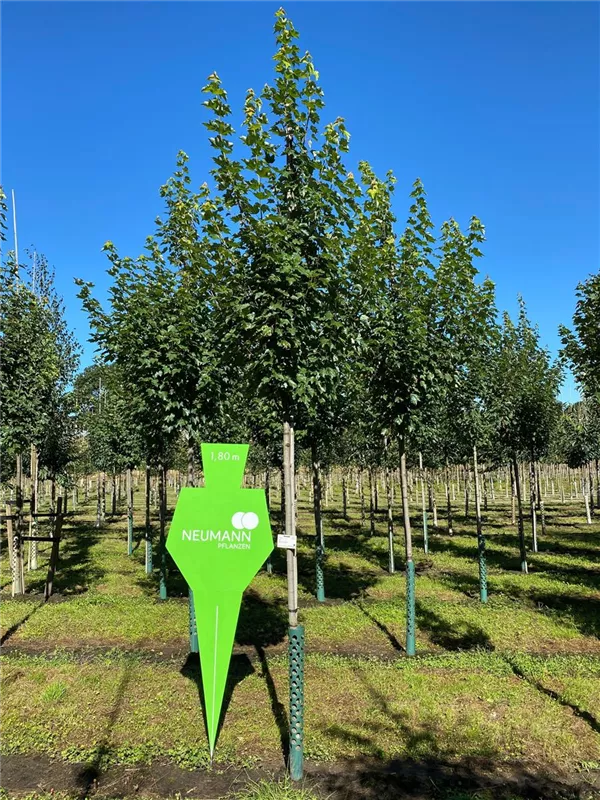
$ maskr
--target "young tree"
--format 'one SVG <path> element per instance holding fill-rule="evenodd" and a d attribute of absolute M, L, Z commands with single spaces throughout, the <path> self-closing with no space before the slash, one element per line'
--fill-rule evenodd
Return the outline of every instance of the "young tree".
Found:
<path fill-rule="evenodd" d="M 391 213 L 387 212 L 387 231 L 381 247 L 382 293 L 373 327 L 372 351 L 375 367 L 371 384 L 380 427 L 385 436 L 398 438 L 406 557 L 407 603 L 407 654 L 415 653 L 415 590 L 406 462 L 408 439 L 414 434 L 418 416 L 435 395 L 443 394 L 457 382 L 471 354 L 484 338 L 493 305 L 493 285 L 487 280 L 481 286 L 475 283 L 476 270 L 472 261 L 481 254 L 477 246 L 483 239 L 483 228 L 478 219 L 472 218 L 467 234 L 463 234 L 453 219 L 442 226 L 440 256 L 434 261 L 432 227 L 422 184 L 417 180 L 412 193 L 413 202 L 405 232 L 397 243 L 391 231 Z M 380 182 L 372 188 L 382 196 L 384 207 L 389 207 L 389 188 Z"/>
<path fill-rule="evenodd" d="M 494 372 L 490 385 L 492 389 L 490 402 L 497 425 L 498 445 L 503 447 L 512 464 L 517 498 L 519 541 L 522 572 L 528 571 L 524 530 L 522 489 L 518 465 L 521 458 L 528 459 L 532 465 L 547 452 L 553 427 L 557 420 L 559 408 L 557 396 L 562 380 L 562 368 L 558 362 L 553 363 L 547 350 L 540 346 L 538 333 L 528 320 L 524 301 L 519 298 L 520 308 L 517 325 L 513 323 L 506 312 L 503 317 L 503 324 L 497 352 L 494 361 Z M 533 550 L 537 552 L 537 539 L 535 529 L 535 478 L 532 474 L 531 485 L 531 506 L 533 533 Z"/>
<path fill-rule="evenodd" d="M 307 426 L 312 411 L 320 397 L 335 397 L 341 362 L 353 343 L 345 318 L 347 292 L 352 279 L 348 272 L 348 229 L 351 224 L 356 184 L 344 169 L 341 156 L 348 149 L 348 133 L 341 118 L 320 129 L 320 110 L 325 104 L 310 54 L 301 55 L 295 40 L 299 36 L 282 9 L 276 13 L 275 80 L 258 94 L 249 89 L 245 103 L 242 141 L 248 155 L 237 161 L 233 156 L 233 129 L 227 95 L 216 73 L 210 76 L 205 91 L 209 97 L 205 104 L 213 116 L 206 124 L 215 153 L 213 174 L 229 229 L 224 256 L 228 261 L 235 301 L 230 308 L 231 331 L 226 340 L 234 363 L 245 364 L 249 393 L 273 402 L 284 430 L 284 458 L 286 493 L 286 533 L 295 536 L 294 487 L 294 432 Z M 297 571 L 295 550 L 288 550 L 290 647 L 292 655 L 302 648 L 302 629 L 297 623 Z M 302 774 L 302 762 L 301 717 L 293 711 L 292 722 L 291 774 L 294 778 Z M 302 668 L 292 659 L 294 674 Z"/>
<path fill-rule="evenodd" d="M 570 365 L 585 396 L 600 404 L 600 271 L 577 286 L 576 294 L 578 298 L 573 319 L 574 330 L 570 330 L 564 326 L 560 326 L 559 330 L 563 344 L 562 354 Z"/>
<path fill-rule="evenodd" d="M 147 238 L 146 253 L 137 259 L 121 258 L 110 241 L 104 247 L 112 266 L 108 271 L 113 280 L 109 297 L 110 311 L 105 311 L 91 293 L 94 284 L 77 281 L 84 307 L 88 313 L 93 331 L 92 337 L 105 361 L 118 367 L 121 378 L 133 389 L 129 394 L 129 417 L 142 443 L 142 455 L 159 473 L 159 553 L 160 597 L 166 599 L 166 560 L 165 537 L 166 507 L 166 473 L 172 451 L 181 434 L 186 434 L 190 451 L 208 425 L 217 417 L 225 385 L 224 363 L 219 346 L 226 320 L 223 298 L 228 291 L 215 259 L 214 239 L 218 231 L 207 187 L 197 194 L 190 191 L 186 154 L 179 152 L 175 174 L 160 190 L 167 207 L 167 220 L 157 219 L 156 236 Z"/>

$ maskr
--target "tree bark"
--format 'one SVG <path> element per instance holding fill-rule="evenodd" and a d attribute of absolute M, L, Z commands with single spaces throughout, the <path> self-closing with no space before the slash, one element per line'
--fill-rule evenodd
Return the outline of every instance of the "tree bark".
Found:
<path fill-rule="evenodd" d="M 414 655 L 416 648 L 416 612 L 415 589 L 415 578 L 412 543 L 412 536 L 408 496 L 408 486 L 406 468 L 405 442 L 402 436 L 400 442 L 400 469 L 403 522 L 405 537 L 406 571 L 407 586 L 406 591 L 406 656 Z"/>
<path fill-rule="evenodd" d="M 524 528 L 523 508 L 522 501 L 520 474 L 516 455 L 513 455 L 513 468 L 515 479 L 515 486 L 518 511 L 518 524 L 519 542 L 521 562 L 521 571 L 527 574 L 528 570 Z"/>
<path fill-rule="evenodd" d="M 159 593 L 160 599 L 167 599 L 166 574 L 166 540 L 165 536 L 166 522 L 167 500 L 166 469 L 162 462 L 159 466 L 159 560 Z"/>
<path fill-rule="evenodd" d="M 295 494 L 294 487 L 295 456 L 294 451 L 294 428 L 286 421 L 283 426 L 283 465 L 284 479 L 283 483 L 285 519 L 285 535 L 292 537 L 296 536 Z M 290 628 L 296 628 L 298 624 L 298 589 L 297 552 L 295 547 L 294 549 L 286 549 L 288 594 L 288 619 Z"/>
<path fill-rule="evenodd" d="M 446 493 L 447 503 L 447 523 L 448 533 L 451 537 L 453 534 L 453 519 L 452 506 L 450 492 L 450 486 L 449 465 L 446 459 L 445 474 Z"/>
<path fill-rule="evenodd" d="M 538 553 L 537 530 L 536 496 L 536 485 L 535 464 L 533 460 L 533 452 L 532 454 L 532 459 L 530 462 L 530 508 L 532 528 L 532 549 L 534 553 Z"/>
<path fill-rule="evenodd" d="M 34 515 L 36 514 L 38 509 L 37 496 L 37 490 L 39 474 L 39 463 L 37 449 L 35 445 L 31 445 L 31 465 L 30 469 L 31 475 L 31 483 L 30 506 L 31 514 L 30 519 L 29 536 L 37 536 L 37 520 Z M 38 546 L 36 541 L 31 540 L 29 543 L 29 560 L 28 564 L 30 570 L 36 570 L 38 567 Z"/>
<path fill-rule="evenodd" d="M 128 467 L 126 473 L 127 515 L 128 547 L 128 555 L 132 555 L 133 551 L 133 490 L 132 471 L 130 467 Z"/>
<path fill-rule="evenodd" d="M 385 447 L 386 458 L 385 475 L 385 482 L 387 502 L 387 521 L 388 543 L 388 570 L 392 575 L 395 571 L 395 565 L 393 541 L 393 504 L 390 469 L 387 464 L 388 448 L 388 443 L 386 440 Z"/>
<path fill-rule="evenodd" d="M 375 513 L 374 492 L 373 467 L 369 467 L 369 496 L 370 500 L 369 504 L 370 524 L 370 534 L 371 536 L 375 535 Z"/>
<path fill-rule="evenodd" d="M 146 574 L 150 574 L 153 570 L 152 555 L 152 546 L 151 523 L 150 509 L 151 503 L 151 476 L 150 467 L 146 464 L 145 473 L 145 568 Z"/>
<path fill-rule="evenodd" d="M 57 502 L 56 515 L 53 522 L 53 538 L 49 565 L 49 569 L 46 581 L 44 596 L 46 602 L 52 594 L 54 577 L 58 563 L 59 555 L 59 549 L 60 539 L 63 521 L 63 517 L 62 498 L 59 497 Z"/>
<path fill-rule="evenodd" d="M 478 552 L 479 578 L 480 600 L 482 603 L 486 603 L 488 594 L 487 587 L 487 573 L 486 554 L 485 539 L 483 534 L 481 510 L 479 490 L 479 474 L 477 456 L 477 449 L 475 445 L 473 448 L 474 476 L 474 486 Z"/>

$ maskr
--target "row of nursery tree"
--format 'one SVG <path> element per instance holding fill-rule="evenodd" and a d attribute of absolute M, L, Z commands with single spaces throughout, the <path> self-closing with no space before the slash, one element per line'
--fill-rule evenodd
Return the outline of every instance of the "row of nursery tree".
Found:
<path fill-rule="evenodd" d="M 97 471 L 116 473 L 143 464 L 159 471 L 162 510 L 166 509 L 164 471 L 185 459 L 192 484 L 200 441 L 251 441 L 254 464 L 278 470 L 295 444 L 297 459 L 307 452 L 313 471 L 316 527 L 320 528 L 321 470 L 328 464 L 400 471 L 400 507 L 408 564 L 412 559 L 406 468 L 420 464 L 441 470 L 477 459 L 489 469 L 512 464 L 520 507 L 522 499 L 518 463 L 550 459 L 577 467 L 590 464 L 588 492 L 598 480 L 600 445 L 600 272 L 580 285 L 572 330 L 561 328 L 563 351 L 554 362 L 528 318 L 523 300 L 516 320 L 497 312 L 493 284 L 478 274 L 485 229 L 475 216 L 463 230 L 453 218 L 435 229 L 421 181 L 413 183 L 406 223 L 399 224 L 393 209 L 394 176 L 378 177 L 367 162 L 360 162 L 356 177 L 345 164 L 350 138 L 342 119 L 322 125 L 323 93 L 310 55 L 299 52 L 295 28 L 282 10 L 276 13 L 275 76 L 260 92 L 247 91 L 237 138 L 226 91 L 215 73 L 203 89 L 214 165 L 210 180 L 194 190 L 185 153 L 179 152 L 175 172 L 160 189 L 165 209 L 138 258 L 121 257 L 112 241 L 105 244 L 111 282 L 106 306 L 95 298 L 93 284 L 77 281 L 98 352 L 97 363 L 77 374 L 79 348 L 68 328 L 46 259 L 34 253 L 24 265 L 9 251 L 2 260 L 1 303 L 2 482 L 14 485 L 18 503 L 24 468 L 62 479 Z M 584 400 L 567 408 L 557 400 L 566 362 L 572 367 Z M 6 206 L 2 195 L 2 239 L 6 228 Z M 293 447 L 283 448 L 282 428 Z"/>

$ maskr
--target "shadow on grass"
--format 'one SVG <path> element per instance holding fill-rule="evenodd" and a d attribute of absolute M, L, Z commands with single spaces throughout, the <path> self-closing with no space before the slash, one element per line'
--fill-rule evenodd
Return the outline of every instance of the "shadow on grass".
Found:
<path fill-rule="evenodd" d="M 418 628 L 422 631 L 427 633 L 432 643 L 451 651 L 477 649 L 495 650 L 487 633 L 481 628 L 469 622 L 462 622 L 455 624 L 451 624 L 444 620 L 432 610 L 427 608 L 417 600 L 416 605 L 416 616 Z"/>
<path fill-rule="evenodd" d="M 369 563 L 382 570 L 387 570 L 387 549 L 372 547 L 375 543 L 380 544 L 384 542 L 384 537 L 380 535 L 371 536 L 365 528 L 360 529 L 360 523 L 349 523 L 332 520 L 325 533 L 326 551 L 349 553 L 359 556 Z M 310 543 L 310 547 L 314 550 L 315 535 L 312 531 L 299 528 L 298 533 Z M 387 548 L 387 537 L 385 541 Z"/>
<path fill-rule="evenodd" d="M 254 667 L 246 654 L 233 654 L 230 661 L 217 730 L 217 740 L 220 733 L 225 715 L 230 704 L 235 687 L 247 677 L 255 672 Z M 196 685 L 200 703 L 202 709 L 208 738 L 208 731 L 206 707 L 203 688 L 201 667 L 199 653 L 190 653 L 180 671 L 181 675 L 189 679 Z"/>
<path fill-rule="evenodd" d="M 290 743 L 289 732 L 289 724 L 287 714 L 284 706 L 279 699 L 274 681 L 268 665 L 268 661 L 263 648 L 256 645 L 256 651 L 261 665 L 262 675 L 265 680 L 270 700 L 271 710 L 277 726 L 279 733 L 282 754 L 284 762 L 287 766 L 289 762 L 289 747 Z"/>
<path fill-rule="evenodd" d="M 254 589 L 249 589 L 243 596 L 235 639 L 238 645 L 247 645 L 259 648 L 280 644 L 286 639 L 288 627 L 288 618 L 287 607 L 280 603 L 264 600 Z"/>
<path fill-rule="evenodd" d="M 592 597 L 578 597 L 557 595 L 535 590 L 528 593 L 528 597 L 560 621 L 561 618 L 572 621 L 581 633 L 586 636 L 600 637 L 600 599 Z"/>
<path fill-rule="evenodd" d="M 9 628 L 5 632 L 2 636 L 0 640 L 0 645 L 4 644 L 13 634 L 17 632 L 22 625 L 30 619 L 32 615 L 36 613 L 44 604 L 44 601 L 33 607 L 21 620 L 20 620 L 15 623 Z"/>
<path fill-rule="evenodd" d="M 556 692 L 545 686 L 541 682 L 531 678 L 516 664 L 509 658 L 507 660 L 516 676 L 522 679 L 539 691 L 552 699 L 564 707 L 568 708 L 578 717 L 586 722 L 595 733 L 600 733 L 600 720 L 591 713 L 568 701 Z"/>
<path fill-rule="evenodd" d="M 325 594 L 328 599 L 335 599 L 350 600 L 362 596 L 367 589 L 375 585 L 381 577 L 380 574 L 370 571 L 362 571 L 354 570 L 342 564 L 335 565 L 331 564 L 326 550 L 324 565 L 324 576 Z M 307 553 L 303 551 L 298 551 L 298 583 L 304 590 L 315 596 L 316 592 L 316 582 L 315 557 L 314 553 Z"/>
<path fill-rule="evenodd" d="M 105 574 L 105 570 L 101 567 L 91 553 L 92 548 L 100 541 L 103 535 L 102 529 L 95 528 L 86 523 L 70 521 L 63 531 L 60 542 L 58 563 L 53 584 L 53 593 L 65 595 L 76 595 L 86 593 L 90 586 L 101 581 Z M 41 563 L 37 571 L 26 573 L 26 584 L 27 592 L 38 593 L 44 591 L 46 579 L 46 565 Z M 49 550 L 42 555 L 49 555 Z M 40 535 L 47 535 L 42 533 L 40 528 Z"/>
<path fill-rule="evenodd" d="M 88 797 L 106 765 L 103 763 L 111 751 L 111 735 L 118 719 L 132 678 L 133 665 L 126 665 L 123 674 L 116 691 L 114 703 L 105 728 L 102 739 L 98 746 L 92 762 L 85 766 L 76 776 L 77 783 L 79 787 L 78 796 L 82 800 Z"/>
<path fill-rule="evenodd" d="M 395 650 L 404 652 L 405 648 L 401 644 L 395 636 L 384 623 L 379 620 L 374 616 L 362 605 L 358 602 L 357 606 L 369 620 L 375 624 L 384 634 L 388 639 Z"/>
<path fill-rule="evenodd" d="M 544 767 L 537 769 L 529 764 L 503 764 L 482 756 L 467 757 L 460 760 L 433 756 L 428 758 L 376 759 L 364 757 L 353 760 L 351 769 L 331 770 L 316 776 L 312 785 L 326 797 L 336 800 L 420 800 L 476 800 L 485 798 L 491 800 L 581 800 L 596 796 L 593 785 L 583 777 L 577 777 L 570 781 Z"/>

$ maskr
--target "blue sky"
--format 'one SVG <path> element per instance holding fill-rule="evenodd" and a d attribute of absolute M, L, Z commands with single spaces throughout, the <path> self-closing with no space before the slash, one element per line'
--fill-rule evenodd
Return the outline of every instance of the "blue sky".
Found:
<path fill-rule="evenodd" d="M 599 164 L 600 5 L 589 2 L 351 2 L 289 2 L 284 7 L 301 33 L 300 46 L 312 53 L 325 92 L 327 120 L 343 116 L 352 135 L 348 169 L 366 158 L 380 174 L 391 168 L 397 176 L 396 213 L 404 222 L 411 184 L 418 175 L 423 179 L 436 225 L 452 215 L 465 226 L 473 213 L 486 225 L 487 239 L 479 268 L 496 282 L 498 307 L 516 313 L 518 292 L 525 297 L 531 319 L 539 324 L 542 340 L 554 353 L 559 345 L 557 325 L 569 322 L 575 306 L 575 285 L 599 267 Z M 178 149 L 187 151 L 195 184 L 206 181 L 211 163 L 200 90 L 213 70 L 220 74 L 235 112 L 239 112 L 247 87 L 259 88 L 272 77 L 273 15 L 279 2 L 3 2 L 2 7 L 2 184 L 16 192 L 20 251 L 32 244 L 55 266 L 58 290 L 66 300 L 69 322 L 84 342 L 88 325 L 75 294 L 74 276 L 94 281 L 102 298 L 108 282 L 102 244 L 110 238 L 123 255 L 138 255 L 161 207 L 158 189 L 173 170 Z M 564 400 L 574 396 L 570 379 L 563 390 Z M 94 350 L 87 343 L 83 363 L 89 363 Z"/>

